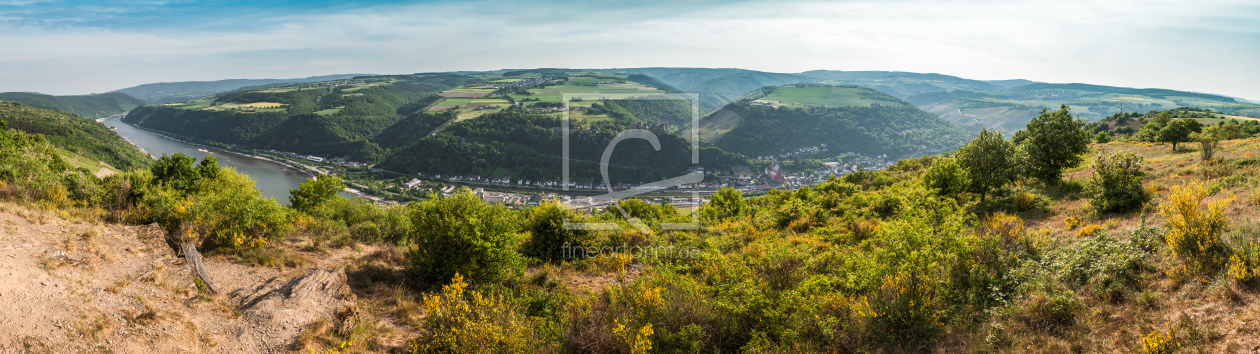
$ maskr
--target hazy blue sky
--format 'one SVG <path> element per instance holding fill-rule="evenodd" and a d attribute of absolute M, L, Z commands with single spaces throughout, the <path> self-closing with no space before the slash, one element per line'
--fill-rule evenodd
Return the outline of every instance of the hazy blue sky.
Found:
<path fill-rule="evenodd" d="M 797 72 L 815 69 L 934 72 L 976 79 L 1021 79 L 1200 91 L 1260 100 L 1260 0 L 1154 1 L 933 1 L 893 0 L 820 2 L 812 1 L 605 1 L 491 2 L 487 1 L 363 2 L 335 1 L 116 1 L 0 0 L 0 91 L 35 91 L 53 94 L 98 93 L 150 82 L 251 78 L 284 78 L 345 73 L 397 74 L 415 72 L 547 67 L 601 68 L 662 66 L 681 67 L 732 67 L 775 72 Z"/>

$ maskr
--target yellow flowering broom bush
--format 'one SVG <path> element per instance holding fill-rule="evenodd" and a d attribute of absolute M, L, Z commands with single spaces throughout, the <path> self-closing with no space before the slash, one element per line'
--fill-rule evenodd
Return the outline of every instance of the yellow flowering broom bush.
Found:
<path fill-rule="evenodd" d="M 1224 213 L 1233 197 L 1211 203 L 1204 209 L 1200 205 L 1209 193 L 1202 182 L 1194 181 L 1172 188 L 1167 199 L 1160 204 L 1159 213 L 1167 223 L 1167 230 L 1164 234 L 1164 238 L 1172 254 L 1183 264 L 1174 272 L 1180 275 L 1189 276 L 1205 275 L 1221 269 L 1229 259 L 1229 251 L 1222 242 L 1221 236 L 1227 229 L 1227 219 Z"/>

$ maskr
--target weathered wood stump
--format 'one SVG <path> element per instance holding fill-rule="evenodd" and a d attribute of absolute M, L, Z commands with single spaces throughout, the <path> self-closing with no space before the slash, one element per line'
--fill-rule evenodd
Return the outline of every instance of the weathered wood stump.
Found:
<path fill-rule="evenodd" d="M 211 278 L 204 266 L 201 255 L 196 249 L 194 243 L 190 242 L 181 243 L 181 250 L 184 255 L 186 262 L 190 269 L 190 274 L 194 277 L 200 279 L 210 291 L 213 294 L 219 294 L 220 290 Z"/>

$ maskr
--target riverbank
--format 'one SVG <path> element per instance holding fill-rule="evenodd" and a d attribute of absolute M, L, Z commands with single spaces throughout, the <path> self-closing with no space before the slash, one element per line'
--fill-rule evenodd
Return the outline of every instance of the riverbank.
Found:
<path fill-rule="evenodd" d="M 114 120 L 115 124 L 122 123 L 126 128 L 129 135 L 144 141 L 146 145 L 153 145 L 159 140 L 167 142 L 162 144 L 175 144 L 180 147 L 168 147 L 156 150 L 157 154 L 180 152 L 188 154 L 220 155 L 219 161 L 221 165 L 238 168 L 239 171 L 249 170 L 248 174 L 262 185 L 263 179 L 272 180 L 283 178 L 292 182 L 283 182 L 280 187 L 271 182 L 274 191 L 268 194 L 277 199 L 287 199 L 287 190 L 296 188 L 302 182 L 318 175 L 321 171 L 317 168 L 269 157 L 217 146 L 213 146 L 192 142 L 173 134 L 144 127 L 128 122 L 118 119 Z M 350 198 L 371 196 L 360 191 L 347 189 L 343 191 L 343 197 Z M 147 150 L 136 142 L 131 140 L 129 136 L 123 136 L 124 131 L 114 130 L 131 144 L 143 150 Z M 291 177 L 282 177 L 271 172 L 263 172 L 257 176 L 252 175 L 259 171 L 273 171 L 290 174 Z M 151 156 L 155 157 L 153 153 L 146 151 Z"/>

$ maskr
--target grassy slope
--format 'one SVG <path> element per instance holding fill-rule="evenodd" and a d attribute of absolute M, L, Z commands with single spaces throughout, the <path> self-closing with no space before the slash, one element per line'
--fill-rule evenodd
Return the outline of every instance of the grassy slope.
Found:
<path fill-rule="evenodd" d="M 91 118 L 101 118 L 126 112 L 134 108 L 145 104 L 145 102 L 123 93 L 113 93 L 71 96 L 55 96 L 39 94 L 16 92 L 0 93 L 0 101 L 13 101 L 32 106 L 57 110 Z"/>
<path fill-rule="evenodd" d="M 9 127 L 30 133 L 44 134 L 53 145 L 74 155 L 104 162 L 118 169 L 127 170 L 147 166 L 150 162 L 150 158 L 101 123 L 62 112 L 10 103 L 0 103 L 0 117 L 8 123 Z"/>
<path fill-rule="evenodd" d="M 1190 350 L 1204 352 L 1235 352 L 1252 348 L 1259 344 L 1251 333 L 1260 329 L 1260 311 L 1255 305 L 1260 299 L 1258 290 L 1231 284 L 1223 274 L 1191 281 L 1176 280 L 1167 273 L 1175 264 L 1162 240 L 1158 238 L 1156 251 L 1141 261 L 1144 271 L 1138 282 L 1119 301 L 1109 302 L 1077 294 L 1085 307 L 1074 325 L 1054 330 L 1036 328 L 1013 316 L 1003 321 L 1011 341 L 1008 347 L 1015 351 L 1062 352 L 1079 348 L 1086 351 L 1107 352 L 1143 351 L 1140 337 L 1155 331 L 1167 333 L 1168 325 L 1177 326 L 1184 336 L 1193 336 L 1185 331 L 1198 331 L 1198 343 L 1183 344 Z M 1222 142 L 1218 156 L 1224 159 L 1216 165 L 1206 166 L 1200 161 L 1197 145 L 1190 145 L 1174 154 L 1167 144 L 1130 143 L 1118 142 L 1091 145 L 1091 151 L 1131 152 L 1144 157 L 1147 175 L 1143 183 L 1157 195 L 1151 203 L 1151 210 L 1166 198 L 1171 188 L 1193 180 L 1203 180 L 1214 192 L 1204 203 L 1233 199 L 1225 213 L 1234 232 L 1255 242 L 1260 235 L 1260 191 L 1260 166 L 1254 164 L 1260 154 L 1260 139 L 1241 139 Z M 1029 229 L 1047 230 L 1048 247 L 1065 247 L 1089 237 L 1077 235 L 1081 228 L 1072 229 L 1065 226 L 1065 220 L 1089 208 L 1089 198 L 1068 196 L 1052 199 L 1044 210 L 1021 213 Z M 1149 225 L 1161 227 L 1166 223 L 1154 211 L 1084 217 L 1081 223 L 1100 225 L 1104 231 L 1121 238 L 1128 237 L 1129 230 L 1139 226 L 1144 218 Z M 984 347 L 984 338 L 992 329 L 984 328 L 977 333 L 957 335 L 957 343 L 943 345 L 946 351 Z M 1083 166 L 1065 175 L 1066 180 L 1084 183 L 1094 174 L 1089 168 Z"/>

